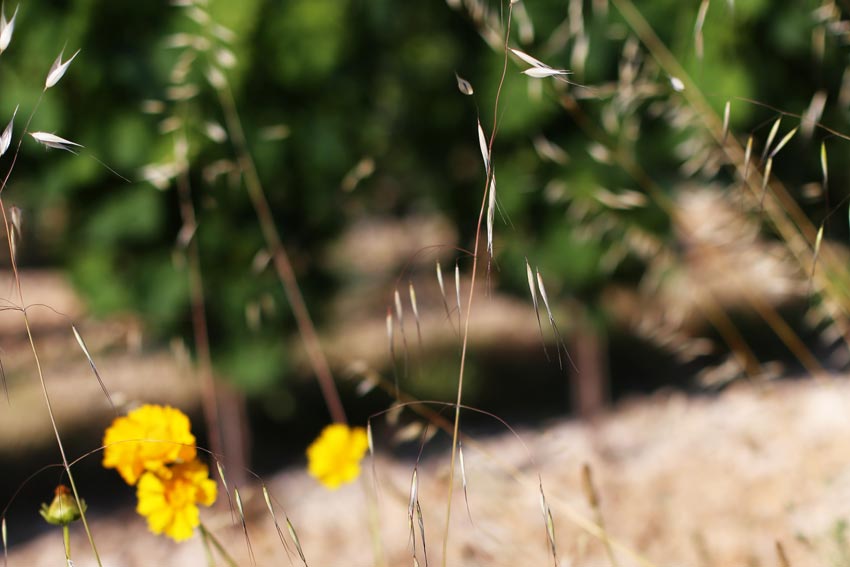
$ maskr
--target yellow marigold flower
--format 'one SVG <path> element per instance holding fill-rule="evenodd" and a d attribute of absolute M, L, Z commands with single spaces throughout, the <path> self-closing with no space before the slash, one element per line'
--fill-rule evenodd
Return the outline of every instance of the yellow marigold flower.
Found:
<path fill-rule="evenodd" d="M 207 465 L 195 460 L 190 462 L 178 464 L 143 473 L 137 485 L 137 512 L 146 517 L 149 529 L 156 534 L 164 534 L 178 542 L 189 539 L 200 522 L 198 504 L 209 506 L 213 504 L 217 495 L 216 482 L 209 478 Z"/>
<path fill-rule="evenodd" d="M 342 484 L 350 482 L 357 478 L 360 472 L 360 462 L 364 456 L 368 446 L 366 431 L 362 428 L 351 428 L 343 424 L 333 424 L 324 428 L 321 434 L 307 449 L 308 465 L 309 473 L 316 478 L 329 489 L 336 489 Z"/>
<path fill-rule="evenodd" d="M 156 470 L 170 463 L 191 461 L 196 457 L 195 438 L 190 431 L 190 422 L 187 416 L 177 409 L 168 406 L 144 405 L 131 412 L 127 416 L 116 418 L 106 431 L 103 442 L 105 447 L 103 464 L 104 468 L 115 468 L 129 485 L 134 485 L 145 470 Z"/>

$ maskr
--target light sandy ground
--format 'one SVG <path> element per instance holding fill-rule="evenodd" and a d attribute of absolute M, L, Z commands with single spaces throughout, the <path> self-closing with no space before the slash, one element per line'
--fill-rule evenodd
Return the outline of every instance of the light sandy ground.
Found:
<path fill-rule="evenodd" d="M 539 503 L 538 471 L 555 521 L 559 565 L 609 566 L 602 544 L 575 523 L 592 516 L 581 489 L 581 464 L 591 462 L 601 496 L 605 520 L 613 538 L 657 566 L 776 566 L 775 541 L 782 541 L 793 566 L 838 565 L 843 541 L 834 533 L 850 512 L 850 383 L 837 379 L 738 386 L 715 398 L 687 398 L 681 395 L 663 395 L 621 407 L 593 425 L 565 421 L 519 432 L 529 451 L 508 434 L 464 442 L 471 519 L 467 516 L 458 479 L 448 546 L 448 565 L 552 565 Z M 323 489 L 297 468 L 265 479 L 271 492 L 295 525 L 310 566 L 375 565 L 366 495 L 372 482 L 356 483 L 332 493 Z M 147 534 L 142 520 L 130 510 L 94 522 L 93 530 L 106 566 L 205 565 L 203 550 L 198 538 L 179 546 Z M 378 493 L 377 522 L 380 531 L 382 556 L 387 565 L 412 565 L 406 513 L 413 462 L 396 459 L 380 448 L 376 464 Z M 440 564 L 445 519 L 448 454 L 426 450 L 419 477 L 430 565 Z M 258 565 L 289 564 L 256 486 L 246 490 L 247 518 L 252 548 Z M 10 565 L 56 565 L 62 562 L 61 536 L 57 531 L 11 551 Z M 205 511 L 204 518 L 242 565 L 250 564 L 243 535 L 226 510 Z M 93 564 L 78 526 L 73 535 L 76 566 Z M 620 566 L 641 565 L 639 559 L 620 549 L 616 555 Z M 425 564 L 421 548 L 417 554 L 421 565 Z"/>
<path fill-rule="evenodd" d="M 590 521 L 593 516 L 581 487 L 581 466 L 590 462 L 601 494 L 603 513 L 619 566 L 746 567 L 779 565 L 774 548 L 777 539 L 785 546 L 792 566 L 850 565 L 850 548 L 840 531 L 850 512 L 850 381 L 830 379 L 738 385 L 715 397 L 690 398 L 670 393 L 621 405 L 593 424 L 561 421 L 519 431 L 523 443 L 507 433 L 463 440 L 470 515 L 466 511 L 460 479 L 456 478 L 446 564 L 453 566 L 553 565 L 540 506 L 539 478 L 553 515 L 559 565 L 596 567 L 611 565 Z M 367 460 L 363 481 L 329 493 L 297 467 L 265 479 L 281 519 L 285 510 L 298 532 L 309 566 L 413 565 L 407 515 L 413 461 L 395 457 L 376 422 L 376 480 Z M 38 308 L 32 310 L 49 391 L 57 403 L 58 420 L 62 431 L 107 422 L 111 413 L 68 327 L 81 316 L 81 309 L 61 279 L 46 273 L 25 274 L 29 303 L 45 302 L 69 317 Z M 188 369 L 169 354 L 130 348 L 139 341 L 127 321 L 92 324 L 82 320 L 79 326 L 113 395 L 121 400 L 169 401 L 185 408 L 197 403 L 197 388 Z M 51 443 L 51 433 L 17 311 L 6 311 L 0 325 L 5 369 L 13 402 L 0 413 L 0 463 L 19 458 L 30 446 Z M 91 509 L 92 529 L 105 566 L 206 566 L 203 547 L 197 538 L 180 546 L 147 533 L 144 522 L 129 508 L 104 517 Z M 450 456 L 445 451 L 428 446 L 418 472 L 429 564 L 441 564 Z M 241 487 L 251 545 L 258 566 L 290 564 L 256 485 Z M 493 299 L 483 314 L 510 313 L 508 328 L 488 320 L 473 321 L 473 328 L 507 332 L 500 340 L 514 341 L 537 336 L 535 319 L 514 300 Z M 65 563 L 58 530 L 10 550 L 9 566 L 46 567 Z M 367 358 L 366 352 L 385 341 L 381 316 L 373 325 L 327 338 L 332 359 Z M 241 565 L 251 565 L 244 536 L 226 506 L 203 512 L 204 521 Z M 95 565 L 80 526 L 73 526 L 74 565 Z M 430 343 L 431 325 L 446 325 L 436 299 L 437 313 L 423 316 L 425 342 Z M 420 544 L 416 556 L 423 567 L 426 559 Z M 67 403 L 72 398 L 89 400 L 82 404 Z M 377 486 L 377 501 L 369 497 Z"/>

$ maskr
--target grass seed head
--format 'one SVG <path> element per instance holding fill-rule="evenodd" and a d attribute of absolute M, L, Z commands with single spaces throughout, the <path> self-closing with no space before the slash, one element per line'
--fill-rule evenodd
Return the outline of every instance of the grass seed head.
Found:
<path fill-rule="evenodd" d="M 470 96 L 474 94 L 474 89 L 469 81 L 461 77 L 456 73 L 455 74 L 458 89 L 463 95 Z"/>
<path fill-rule="evenodd" d="M 46 147 L 68 151 L 72 153 L 77 153 L 72 149 L 76 147 L 82 148 L 82 145 L 60 137 L 51 133 L 43 132 L 31 132 L 30 135 L 38 142 Z"/>
<path fill-rule="evenodd" d="M 11 41 L 12 35 L 14 30 L 16 17 L 18 12 L 19 6 L 16 6 L 15 10 L 10 20 L 7 21 L 5 17 L 5 6 L 0 11 L 0 54 L 7 49 Z"/>
<path fill-rule="evenodd" d="M 56 59 L 50 69 L 46 78 L 44 90 L 46 90 L 56 85 L 66 72 L 69 66 L 76 56 L 79 54 L 80 50 L 78 50 L 65 62 L 62 61 L 63 50 Z"/>

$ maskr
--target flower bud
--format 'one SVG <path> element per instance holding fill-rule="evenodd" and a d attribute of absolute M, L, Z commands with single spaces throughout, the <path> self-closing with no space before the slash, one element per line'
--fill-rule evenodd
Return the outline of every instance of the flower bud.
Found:
<path fill-rule="evenodd" d="M 79 506 L 68 488 L 64 485 L 59 485 L 55 490 L 55 495 L 50 505 L 42 503 L 40 513 L 45 520 L 49 523 L 55 525 L 65 526 L 79 519 L 86 509 L 85 501 L 81 501 Z"/>

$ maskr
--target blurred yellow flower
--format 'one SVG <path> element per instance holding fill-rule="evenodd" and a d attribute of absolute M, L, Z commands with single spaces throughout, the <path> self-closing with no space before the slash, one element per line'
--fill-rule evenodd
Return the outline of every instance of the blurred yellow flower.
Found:
<path fill-rule="evenodd" d="M 350 482 L 357 478 L 360 472 L 360 463 L 366 452 L 368 445 L 366 431 L 362 428 L 351 428 L 343 424 L 333 424 L 324 428 L 321 434 L 307 449 L 308 465 L 309 473 L 316 478 L 329 489 L 336 489 L 342 484 Z"/>
<path fill-rule="evenodd" d="M 143 473 L 137 485 L 137 512 L 146 517 L 149 529 L 156 534 L 164 534 L 178 542 L 189 539 L 200 522 L 198 504 L 209 506 L 213 504 L 217 495 L 216 482 L 208 477 L 208 467 L 196 459 L 190 462 L 178 464 Z"/>
<path fill-rule="evenodd" d="M 131 412 L 127 416 L 116 418 L 105 433 L 103 443 L 105 447 L 103 463 L 104 468 L 115 468 L 129 485 L 135 485 L 143 471 L 155 471 L 170 463 L 193 461 L 196 455 L 195 438 L 190 431 L 190 422 L 187 416 L 177 409 L 168 406 L 144 405 Z"/>

